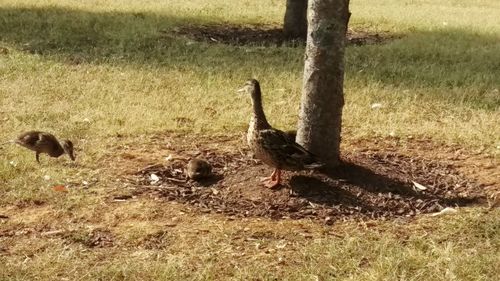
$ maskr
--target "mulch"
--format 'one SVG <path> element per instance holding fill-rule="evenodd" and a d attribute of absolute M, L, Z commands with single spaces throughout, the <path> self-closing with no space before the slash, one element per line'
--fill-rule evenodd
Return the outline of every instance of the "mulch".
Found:
<path fill-rule="evenodd" d="M 211 43 L 217 43 L 238 46 L 294 46 L 296 47 L 305 45 L 305 41 L 287 38 L 280 27 L 263 25 L 253 25 L 245 26 L 222 24 L 213 24 L 209 25 L 188 25 L 174 28 L 173 31 L 162 31 L 166 36 L 180 36 L 190 40 Z M 358 29 L 349 29 L 347 35 L 347 43 L 356 46 L 371 44 L 380 44 L 399 37 L 391 33 L 382 31 L 376 32 L 368 30 Z"/>
<path fill-rule="evenodd" d="M 282 187 L 273 190 L 262 187 L 259 178 L 270 175 L 272 169 L 252 158 L 247 150 L 241 148 L 231 152 L 211 148 L 195 152 L 179 150 L 186 157 L 200 157 L 209 161 L 213 166 L 214 175 L 206 180 L 198 182 L 187 179 L 184 173 L 185 160 L 175 160 L 162 164 L 149 165 L 133 175 L 131 180 L 135 188 L 135 194 L 146 194 L 161 200 L 174 201 L 194 206 L 202 213 L 218 213 L 233 217 L 264 217 L 274 219 L 309 219 L 320 220 L 328 224 L 338 220 L 359 219 L 388 219 L 400 217 L 411 217 L 421 214 L 438 212 L 446 207 L 455 207 L 484 203 L 486 197 L 482 184 L 461 174 L 453 165 L 420 156 L 407 156 L 394 151 L 368 150 L 352 153 L 344 152 L 342 166 L 326 175 L 316 172 L 286 172 Z"/>

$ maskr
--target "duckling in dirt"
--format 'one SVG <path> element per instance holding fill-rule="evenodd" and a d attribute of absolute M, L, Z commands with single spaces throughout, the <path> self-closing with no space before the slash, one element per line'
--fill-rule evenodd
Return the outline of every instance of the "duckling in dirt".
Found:
<path fill-rule="evenodd" d="M 188 163 L 186 167 L 186 174 L 189 179 L 192 179 L 197 181 L 212 176 L 212 167 L 210 163 L 209 163 L 205 160 L 197 158 L 192 158 Z"/>
<path fill-rule="evenodd" d="M 253 111 L 247 135 L 247 140 L 248 144 L 255 156 L 266 164 L 274 168 L 274 170 L 271 176 L 263 179 L 264 185 L 269 188 L 273 188 L 279 186 L 281 182 L 281 170 L 288 170 L 292 171 L 321 168 L 324 164 L 318 161 L 315 156 L 300 145 L 295 142 L 295 132 L 290 132 L 286 133 L 271 127 L 267 120 L 263 110 L 261 92 L 259 81 L 252 79 L 245 83 L 244 87 L 237 91 L 251 94 Z"/>
<path fill-rule="evenodd" d="M 8 142 L 11 143 L 15 143 L 19 145 L 29 149 L 35 151 L 36 161 L 40 164 L 39 155 L 44 153 L 52 157 L 56 158 L 64 154 L 68 154 L 70 158 L 74 161 L 75 159 L 73 143 L 68 140 L 64 140 L 60 143 L 55 136 L 49 133 L 38 131 L 29 131 L 19 135 L 15 140 Z"/>

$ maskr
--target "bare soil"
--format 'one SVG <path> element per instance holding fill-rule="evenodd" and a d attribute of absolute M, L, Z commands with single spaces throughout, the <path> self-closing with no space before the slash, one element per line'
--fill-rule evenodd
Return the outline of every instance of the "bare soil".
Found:
<path fill-rule="evenodd" d="M 178 36 L 182 36 L 190 40 L 212 43 L 219 43 L 240 46 L 248 45 L 263 46 L 279 46 L 283 45 L 292 46 L 301 46 L 305 44 L 302 40 L 292 39 L 285 37 L 281 27 L 263 25 L 245 26 L 221 24 L 219 25 L 214 24 L 212 25 L 191 25 L 179 27 L 173 30 L 173 35 Z M 348 43 L 354 45 L 379 44 L 398 37 L 388 32 L 375 32 L 367 30 L 357 29 L 349 29 L 347 35 Z M 170 32 L 164 32 L 165 34 L 170 35 Z"/>
<path fill-rule="evenodd" d="M 462 160 L 454 161 L 451 156 L 457 157 L 457 150 L 428 142 L 410 142 L 403 145 L 399 142 L 389 141 L 344 145 L 343 165 L 327 174 L 315 172 L 286 172 L 282 186 L 274 190 L 263 187 L 260 182 L 261 177 L 269 176 L 273 169 L 251 157 L 249 152 L 237 137 L 214 137 L 201 140 L 186 136 L 162 136 L 158 149 L 160 154 L 168 156 L 169 160 L 156 159 L 157 163 L 146 154 L 140 153 L 132 157 L 130 151 L 123 157 L 129 169 L 124 175 L 134 188 L 132 196 L 150 196 L 160 200 L 175 201 L 194 206 L 202 213 L 218 213 L 234 217 L 265 217 L 275 219 L 299 219 L 306 218 L 320 220 L 328 224 L 337 220 L 358 219 L 387 219 L 399 217 L 411 217 L 421 214 L 438 212 L 446 207 L 454 207 L 486 203 L 489 194 L 498 189 L 498 182 L 483 177 L 483 182 L 470 173 L 467 177 L 463 172 Z M 188 180 L 184 173 L 184 167 L 189 157 L 201 157 L 213 164 L 214 176 L 200 182 Z M 487 169 L 495 159 L 471 154 L 468 158 L 476 157 L 475 166 L 482 165 Z M 413 182 L 426 186 L 425 190 L 417 188 Z M 131 161 L 144 166 L 137 169 Z M 442 151 L 438 158 L 433 150 Z M 116 194 L 115 199 L 125 199 Z M 446 154 L 450 149 L 454 154 Z M 465 151 L 459 151 L 461 155 L 465 155 Z"/>

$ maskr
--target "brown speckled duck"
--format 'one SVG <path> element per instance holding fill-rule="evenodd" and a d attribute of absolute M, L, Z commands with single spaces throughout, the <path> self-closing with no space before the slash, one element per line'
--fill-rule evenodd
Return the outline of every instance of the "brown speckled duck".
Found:
<path fill-rule="evenodd" d="M 20 145 L 36 152 L 36 159 L 39 164 L 39 155 L 43 153 L 47 154 L 52 157 L 56 158 L 66 153 L 74 161 L 75 159 L 73 147 L 73 143 L 68 140 L 63 140 L 60 144 L 55 136 L 49 133 L 38 131 L 28 131 L 18 136 L 14 142 Z"/>
<path fill-rule="evenodd" d="M 281 182 L 281 170 L 287 170 L 294 171 L 299 170 L 320 168 L 324 165 L 315 159 L 316 157 L 296 142 L 295 143 L 294 134 L 286 133 L 271 127 L 266 118 L 263 110 L 260 86 L 258 80 L 252 79 L 245 83 L 244 87 L 237 91 L 242 92 L 251 93 L 253 112 L 247 134 L 247 142 L 256 157 L 268 165 L 275 168 L 271 176 L 263 179 L 264 185 L 269 188 L 276 188 Z"/>

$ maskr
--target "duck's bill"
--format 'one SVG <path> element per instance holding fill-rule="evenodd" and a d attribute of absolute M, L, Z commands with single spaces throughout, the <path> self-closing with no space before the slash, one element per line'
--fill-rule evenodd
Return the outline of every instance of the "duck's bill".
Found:
<path fill-rule="evenodd" d="M 240 94 L 245 93 L 246 89 L 245 87 L 238 89 L 237 92 L 238 93 Z"/>

